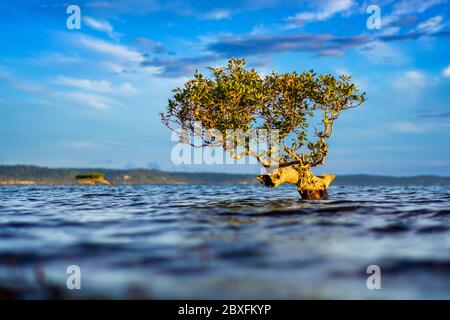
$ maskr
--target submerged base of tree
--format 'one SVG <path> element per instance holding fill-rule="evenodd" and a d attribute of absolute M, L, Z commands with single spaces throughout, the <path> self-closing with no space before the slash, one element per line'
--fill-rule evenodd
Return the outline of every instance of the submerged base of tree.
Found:
<path fill-rule="evenodd" d="M 307 200 L 323 200 L 328 199 L 328 193 L 327 191 L 328 187 L 334 179 L 336 175 L 324 174 L 316 176 L 308 169 L 303 169 L 296 166 L 288 166 L 290 167 L 279 168 L 267 174 L 261 175 L 257 177 L 258 181 L 267 187 L 274 188 L 284 183 L 295 184 L 302 199 Z"/>
<path fill-rule="evenodd" d="M 298 190 L 300 195 L 302 199 L 307 200 L 327 200 L 328 198 L 328 194 L 327 190 Z"/>

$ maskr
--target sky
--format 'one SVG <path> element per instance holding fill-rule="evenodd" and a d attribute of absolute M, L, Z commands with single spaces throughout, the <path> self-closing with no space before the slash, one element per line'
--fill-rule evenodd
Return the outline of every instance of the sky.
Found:
<path fill-rule="evenodd" d="M 303 71 L 313 69 L 318 73 L 349 74 L 362 91 L 366 92 L 367 100 L 361 107 L 344 112 L 336 122 L 333 135 L 329 141 L 329 155 L 324 166 L 317 171 L 341 174 L 361 173 L 395 175 L 437 174 L 450 176 L 450 7 L 445 0 L 358 1 L 354 0 L 304 0 L 180 1 L 144 0 L 140 1 L 100 0 L 68 2 L 39 0 L 0 2 L 0 164 L 29 164 L 54 167 L 155 168 L 171 171 L 257 172 L 256 166 L 242 165 L 177 165 L 170 158 L 176 142 L 171 139 L 171 132 L 161 122 L 159 115 L 165 108 L 172 89 L 183 85 L 196 71 L 206 72 L 208 66 L 224 65 L 231 57 L 245 58 L 248 65 L 261 73 Z M 67 8 L 72 4 L 80 6 L 80 29 L 69 29 Z M 373 28 L 373 11 L 367 12 L 368 7 L 378 5 L 381 21 L 380 28 Z"/>

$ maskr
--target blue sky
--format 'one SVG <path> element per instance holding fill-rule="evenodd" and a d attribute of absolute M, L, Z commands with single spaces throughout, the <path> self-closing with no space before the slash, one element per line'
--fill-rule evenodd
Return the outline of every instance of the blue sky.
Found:
<path fill-rule="evenodd" d="M 32 164 L 56 167 L 111 167 L 116 168 L 155 167 L 167 170 L 244 172 L 256 172 L 257 168 L 239 165 L 204 165 L 178 166 L 172 163 L 170 156 L 174 143 L 169 130 L 162 125 L 158 114 L 165 108 L 172 89 L 183 84 L 196 70 L 204 71 L 207 66 L 224 64 L 230 57 L 243 57 L 261 73 L 314 70 L 320 73 L 350 74 L 363 91 L 367 92 L 368 101 L 361 107 L 344 113 L 335 125 L 335 134 L 330 140 L 330 154 L 324 167 L 317 170 L 340 174 L 357 173 L 400 175 L 427 174 L 450 174 L 450 6 L 443 0 L 401 1 L 301 1 L 255 0 L 233 1 L 200 0 L 194 1 L 130 1 L 108 0 L 67 2 L 18 0 L 0 3 L 0 145 L 0 164 Z M 66 26 L 67 6 L 76 3 L 81 9 L 81 30 L 69 30 Z M 381 29 L 368 29 L 366 23 L 368 18 L 367 7 L 376 4 L 381 9 Z"/>

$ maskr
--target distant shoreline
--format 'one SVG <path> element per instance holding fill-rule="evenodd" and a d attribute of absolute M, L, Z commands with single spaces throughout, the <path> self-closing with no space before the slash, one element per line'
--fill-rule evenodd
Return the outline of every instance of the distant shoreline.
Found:
<path fill-rule="evenodd" d="M 9 185 L 80 185 L 75 178 L 77 175 L 84 174 L 94 171 L 103 173 L 108 181 L 115 185 L 169 184 L 177 185 L 198 184 L 257 184 L 256 174 L 237 174 L 200 172 L 196 173 L 186 172 L 169 172 L 151 169 L 127 169 L 71 168 L 51 168 L 28 165 L 0 165 L 0 186 Z M 338 175 L 332 185 L 450 185 L 450 177 L 429 175 L 411 176 L 402 177 L 400 176 L 389 176 L 358 174 L 352 175 Z"/>

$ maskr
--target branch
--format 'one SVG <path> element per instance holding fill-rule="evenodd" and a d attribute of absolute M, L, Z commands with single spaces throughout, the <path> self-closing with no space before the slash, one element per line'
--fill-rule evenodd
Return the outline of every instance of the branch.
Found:
<path fill-rule="evenodd" d="M 265 168 L 268 168 L 272 166 L 272 162 L 270 160 L 269 162 L 262 159 L 262 154 L 257 154 L 254 152 L 250 150 L 246 150 L 239 154 L 233 153 L 231 150 L 225 149 L 228 153 L 229 152 L 231 157 L 238 160 L 242 159 L 246 155 L 255 157 Z"/>
<path fill-rule="evenodd" d="M 286 162 L 280 164 L 279 167 L 286 167 L 295 165 L 299 165 L 300 168 L 304 169 L 308 169 L 310 166 L 310 164 L 306 163 L 305 156 L 303 152 L 301 156 L 300 156 L 291 150 L 289 147 L 285 146 L 284 149 L 287 153 L 295 159 L 294 161 Z"/>
<path fill-rule="evenodd" d="M 293 152 L 289 147 L 285 146 L 284 149 L 287 153 L 295 159 L 300 162 L 304 161 L 303 160 L 300 156 Z"/>

